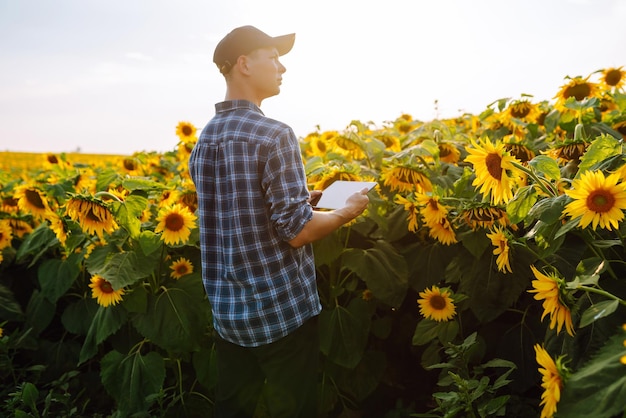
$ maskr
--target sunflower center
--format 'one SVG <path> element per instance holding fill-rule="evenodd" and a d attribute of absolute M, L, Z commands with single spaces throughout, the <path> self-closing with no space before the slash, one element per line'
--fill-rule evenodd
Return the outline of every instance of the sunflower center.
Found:
<path fill-rule="evenodd" d="M 132 159 L 125 159 L 124 158 L 123 165 L 126 170 L 133 171 L 137 169 L 137 163 Z"/>
<path fill-rule="evenodd" d="M 440 295 L 434 295 L 429 299 L 429 303 L 431 307 L 435 310 L 441 310 L 445 309 L 447 305 L 446 301 L 444 297 Z"/>
<path fill-rule="evenodd" d="M 610 86 L 614 86 L 618 85 L 622 77 L 622 73 L 621 71 L 617 69 L 613 69 L 613 70 L 608 71 L 605 76 L 605 80 L 606 84 Z"/>
<path fill-rule="evenodd" d="M 511 106 L 511 115 L 512 117 L 520 119 L 526 117 L 529 113 L 531 109 L 530 105 L 526 103 L 518 103 Z"/>
<path fill-rule="evenodd" d="M 572 86 L 567 87 L 563 95 L 566 99 L 570 97 L 575 97 L 576 101 L 580 101 L 589 96 L 591 92 L 591 87 L 586 83 L 577 84 Z"/>
<path fill-rule="evenodd" d="M 192 128 L 189 126 L 183 126 L 181 132 L 186 136 L 190 136 L 192 133 Z"/>
<path fill-rule="evenodd" d="M 491 153 L 486 156 L 485 161 L 486 166 L 489 173 L 493 178 L 497 180 L 501 180 L 502 173 L 501 164 L 501 157 L 495 153 Z"/>
<path fill-rule="evenodd" d="M 59 161 L 55 155 L 48 155 L 47 157 L 47 161 L 51 164 L 58 164 Z"/>
<path fill-rule="evenodd" d="M 174 213 L 168 215 L 165 221 L 166 228 L 171 231 L 178 231 L 182 229 L 184 225 L 184 221 L 183 217 L 178 214 Z"/>
<path fill-rule="evenodd" d="M 28 189 L 30 190 L 25 190 L 25 194 L 26 198 L 31 205 L 39 209 L 44 209 L 46 208 L 40 195 L 37 191 Z"/>
<path fill-rule="evenodd" d="M 85 213 L 85 218 L 93 222 L 100 222 L 102 221 L 100 217 L 94 212 L 92 207 L 90 207 Z"/>
<path fill-rule="evenodd" d="M 605 190 L 595 190 L 588 195 L 587 202 L 587 207 L 592 211 L 600 213 L 607 212 L 612 209 L 615 203 L 615 199 L 613 195 L 609 192 Z"/>
<path fill-rule="evenodd" d="M 100 290 L 104 293 L 113 293 L 114 291 L 113 287 L 112 286 L 108 281 L 105 280 L 104 279 L 100 285 Z"/>
<path fill-rule="evenodd" d="M 451 148 L 450 147 L 446 145 L 441 144 L 437 147 L 439 148 L 440 156 L 441 157 L 445 157 L 451 154 L 452 152 Z"/>
<path fill-rule="evenodd" d="M 188 273 L 188 269 L 186 265 L 182 264 L 184 265 L 179 265 L 176 270 L 177 273 L 181 275 L 185 275 Z"/>

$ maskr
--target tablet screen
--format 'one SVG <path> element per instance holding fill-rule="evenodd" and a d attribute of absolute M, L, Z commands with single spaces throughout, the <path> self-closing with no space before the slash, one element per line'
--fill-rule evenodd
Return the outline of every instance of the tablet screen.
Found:
<path fill-rule="evenodd" d="M 337 180 L 324 190 L 322 191 L 322 195 L 319 201 L 315 207 L 322 209 L 336 209 L 344 207 L 347 199 L 352 194 L 358 192 L 365 188 L 369 190 L 376 186 L 377 182 L 349 181 Z"/>

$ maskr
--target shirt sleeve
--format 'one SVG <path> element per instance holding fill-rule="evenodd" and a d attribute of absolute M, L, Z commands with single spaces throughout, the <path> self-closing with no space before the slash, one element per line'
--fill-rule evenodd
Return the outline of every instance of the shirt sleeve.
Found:
<path fill-rule="evenodd" d="M 270 219 L 279 236 L 286 241 L 290 241 L 303 229 L 305 225 L 313 217 L 312 208 L 308 203 L 309 195 L 304 167 L 297 138 L 291 128 L 285 126 L 279 133 L 269 152 L 262 179 L 265 197 L 270 213 Z"/>

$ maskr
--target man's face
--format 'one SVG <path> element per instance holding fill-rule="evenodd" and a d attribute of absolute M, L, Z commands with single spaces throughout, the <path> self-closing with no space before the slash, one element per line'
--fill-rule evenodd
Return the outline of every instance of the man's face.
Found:
<path fill-rule="evenodd" d="M 279 52 L 273 47 L 254 50 L 248 57 L 248 67 L 250 71 L 250 81 L 261 98 L 267 98 L 279 94 L 282 81 L 282 75 L 287 69 L 279 62 Z"/>

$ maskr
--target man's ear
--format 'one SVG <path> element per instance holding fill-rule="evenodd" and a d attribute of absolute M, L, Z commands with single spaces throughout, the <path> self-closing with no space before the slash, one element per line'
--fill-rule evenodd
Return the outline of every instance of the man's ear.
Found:
<path fill-rule="evenodd" d="M 236 66 L 239 71 L 243 74 L 249 74 L 250 70 L 249 65 L 249 57 L 245 55 L 242 55 L 237 58 Z"/>

